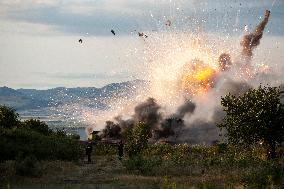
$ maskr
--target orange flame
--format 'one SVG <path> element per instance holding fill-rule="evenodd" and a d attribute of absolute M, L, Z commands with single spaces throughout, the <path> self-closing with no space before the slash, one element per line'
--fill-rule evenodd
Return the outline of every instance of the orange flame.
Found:
<path fill-rule="evenodd" d="M 192 63 L 194 64 L 188 64 L 184 65 L 183 70 L 183 72 L 181 78 L 181 87 L 187 94 L 192 95 L 198 95 L 207 92 L 214 86 L 214 78 L 217 74 L 216 70 L 209 66 L 204 64 L 202 61 L 196 60 L 198 61 L 194 60 L 196 61 Z"/>

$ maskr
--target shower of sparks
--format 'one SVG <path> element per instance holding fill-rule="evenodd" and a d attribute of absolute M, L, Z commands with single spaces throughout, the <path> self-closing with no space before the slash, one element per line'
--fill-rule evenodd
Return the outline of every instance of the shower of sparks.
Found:
<path fill-rule="evenodd" d="M 206 20 L 189 16 L 183 11 L 180 3 L 169 1 L 170 10 L 168 15 L 158 15 L 151 12 L 148 15 L 150 20 L 155 20 L 156 25 L 152 31 L 141 31 L 149 37 L 141 39 L 142 48 L 134 48 L 126 52 L 125 56 L 135 55 L 139 56 L 143 60 L 143 64 L 137 67 L 140 74 L 140 78 L 145 81 L 145 85 L 131 87 L 124 91 L 118 93 L 91 99 L 77 99 L 73 97 L 69 97 L 68 94 L 62 93 L 62 98 L 70 98 L 70 103 L 63 105 L 57 107 L 57 115 L 65 115 L 67 119 L 73 120 L 75 122 L 83 122 L 93 126 L 96 129 L 102 129 L 104 121 L 119 115 L 130 116 L 133 112 L 133 107 L 138 103 L 149 97 L 153 97 L 165 108 L 165 112 L 172 113 L 169 111 L 186 99 L 202 97 L 204 102 L 204 95 L 212 90 L 218 91 L 214 88 L 216 79 L 223 74 L 219 67 L 218 60 L 219 56 L 223 53 L 228 53 L 232 58 L 234 64 L 228 74 L 236 80 L 247 81 L 251 79 L 260 72 L 268 72 L 270 68 L 265 63 L 257 64 L 250 64 L 241 59 L 239 55 L 241 51 L 240 46 L 236 47 L 236 44 L 229 34 L 224 36 L 217 36 L 203 31 L 203 25 L 207 24 Z M 237 27 L 240 11 L 236 11 L 236 26 L 231 28 L 232 31 L 238 31 Z M 217 27 L 223 28 L 225 24 L 218 20 Z M 98 110 L 101 104 L 107 104 L 107 106 Z M 244 31 L 248 32 L 248 26 L 246 26 Z M 137 32 L 131 32 L 132 35 L 137 35 Z M 277 2 L 274 0 L 272 6 Z M 162 9 L 161 13 L 166 12 Z"/>

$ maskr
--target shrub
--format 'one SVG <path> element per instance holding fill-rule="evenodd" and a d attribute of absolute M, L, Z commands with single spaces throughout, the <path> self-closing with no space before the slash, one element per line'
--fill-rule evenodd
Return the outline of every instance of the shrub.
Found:
<path fill-rule="evenodd" d="M 61 160 L 78 160 L 83 152 L 82 148 L 78 142 L 78 141 L 71 138 L 65 135 L 64 137 L 60 137 L 56 135 L 45 136 L 37 132 L 25 129 L 21 129 L 9 130 L 4 130 L 0 131 L 0 160 L 11 160 L 15 159 L 18 154 L 22 153 L 25 158 L 30 155 L 34 155 L 38 160 L 47 159 L 52 160 L 56 159 Z"/>
<path fill-rule="evenodd" d="M 24 121 L 22 125 L 23 125 L 24 128 L 32 130 L 40 133 L 44 135 L 48 135 L 52 134 L 52 130 L 50 129 L 49 128 L 47 124 L 46 123 L 36 119 L 31 119 Z"/>
<path fill-rule="evenodd" d="M 177 186 L 175 181 L 173 181 L 167 177 L 164 177 L 162 181 L 160 189 L 177 189 Z"/>
<path fill-rule="evenodd" d="M 23 159 L 21 158 L 23 157 L 18 157 L 16 161 L 16 174 L 18 175 L 25 176 L 36 177 L 40 177 L 42 174 L 42 169 L 40 164 L 36 157 L 32 155 L 30 155 Z"/>
<path fill-rule="evenodd" d="M 107 144 L 99 143 L 95 143 L 97 144 L 93 145 L 93 153 L 96 155 L 101 155 L 101 156 L 105 155 L 107 156 L 112 155 L 116 155 L 117 153 L 117 146 L 115 146 Z"/>
<path fill-rule="evenodd" d="M 281 96 L 282 92 L 280 88 L 272 87 L 264 87 L 260 85 L 257 89 L 252 89 L 240 96 L 236 96 L 229 94 L 222 98 L 221 103 L 226 113 L 222 123 L 216 125 L 219 127 L 226 130 L 229 143 L 237 144 L 241 144 L 249 146 L 262 143 L 267 149 L 267 157 L 272 159 L 276 158 L 276 148 L 284 142 L 284 105 L 281 101 Z"/>
<path fill-rule="evenodd" d="M 126 151 L 129 156 L 130 157 L 135 156 L 139 154 L 148 147 L 148 140 L 150 137 L 150 127 L 144 123 L 140 122 L 135 126 L 134 127 L 129 133 L 127 137 L 127 143 L 125 147 Z"/>
<path fill-rule="evenodd" d="M 19 119 L 19 115 L 16 113 L 15 109 L 8 107 L 4 105 L 0 105 L 0 128 L 10 128 L 17 127 L 20 123 Z"/>
<path fill-rule="evenodd" d="M 155 156 L 149 157 L 147 157 L 147 158 L 140 155 L 136 155 L 138 156 L 132 156 L 131 158 L 123 160 L 123 165 L 129 170 L 138 170 L 140 173 L 145 174 L 152 174 L 152 170 L 156 167 L 160 166 L 162 162 L 160 158 Z"/>
<path fill-rule="evenodd" d="M 268 162 L 267 164 L 257 169 L 255 169 L 247 174 L 245 176 L 244 174 L 243 180 L 249 188 L 272 188 L 270 187 L 274 185 L 279 186 L 283 186 L 284 184 L 284 176 L 283 178 L 284 172 L 284 166 L 274 162 Z"/>

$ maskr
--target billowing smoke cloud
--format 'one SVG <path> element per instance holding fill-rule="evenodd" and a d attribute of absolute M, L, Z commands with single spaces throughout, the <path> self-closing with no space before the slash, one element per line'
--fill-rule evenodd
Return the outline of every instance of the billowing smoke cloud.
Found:
<path fill-rule="evenodd" d="M 88 139 L 89 137 L 90 139 L 91 135 L 92 131 L 93 133 L 93 127 L 89 126 L 87 127 L 86 127 L 85 131 Z"/>
<path fill-rule="evenodd" d="M 228 94 L 229 93 L 238 96 L 246 92 L 253 87 L 246 82 L 244 81 L 235 81 L 229 78 L 227 78 L 221 85 L 219 90 L 222 95 Z"/>
<path fill-rule="evenodd" d="M 260 39 L 262 38 L 265 27 L 267 25 L 270 14 L 270 11 L 268 10 L 266 10 L 264 18 L 256 27 L 254 31 L 255 32 L 253 32 L 249 34 L 244 36 L 242 41 L 241 42 L 241 46 L 243 47 L 242 51 L 242 55 L 247 58 L 251 58 L 253 54 L 252 52 L 254 48 L 258 46 L 260 43 Z"/>
<path fill-rule="evenodd" d="M 196 119 L 188 124 L 182 131 L 178 138 L 178 142 L 188 142 L 194 144 L 200 143 L 211 144 L 212 142 L 221 140 L 222 133 L 216 126 L 216 124 L 220 123 L 224 117 L 225 113 L 219 103 L 212 107 L 208 112 L 213 112 L 211 118 L 212 119 Z M 229 93 L 238 96 L 248 91 L 253 87 L 244 80 L 240 81 L 236 81 L 230 77 L 230 68 L 235 64 L 232 62 L 230 54 L 224 53 L 219 56 L 218 63 L 220 71 L 225 72 L 225 75 L 220 73 L 220 76 L 215 78 L 215 87 L 219 95 L 225 95 Z M 246 61 L 250 61 L 253 55 L 252 51 L 259 45 L 266 25 L 268 22 L 270 11 L 267 10 L 265 14 L 264 20 L 256 27 L 254 32 L 244 36 L 241 45 L 243 47 L 241 55 L 245 58 Z M 209 108 L 205 106 L 204 109 Z M 203 117 L 200 115 L 196 115 L 198 116 Z"/>
<path fill-rule="evenodd" d="M 102 132 L 102 137 L 116 138 L 120 138 L 121 136 L 121 126 L 120 128 L 119 124 L 117 124 L 111 121 L 106 121 L 106 123 L 105 127 Z"/>
<path fill-rule="evenodd" d="M 192 101 L 188 100 L 186 102 L 179 107 L 178 108 L 176 112 L 173 116 L 173 117 L 180 118 L 180 119 L 184 118 L 185 115 L 189 113 L 193 113 L 196 107 L 196 106 Z"/>
<path fill-rule="evenodd" d="M 157 140 L 161 138 L 175 137 L 171 139 L 173 139 L 175 142 L 184 128 L 185 127 L 185 123 L 184 119 L 185 115 L 189 115 L 193 113 L 196 107 L 195 103 L 189 100 L 187 100 L 182 105 L 177 108 L 176 112 L 167 118 L 163 119 L 158 129 L 154 130 L 154 134 L 153 138 Z"/>
<path fill-rule="evenodd" d="M 106 122 L 106 126 L 103 133 L 105 137 L 121 137 L 126 130 L 133 127 L 139 122 L 143 122 L 151 127 L 152 135 L 152 140 L 157 141 L 160 139 L 168 139 L 174 142 L 188 142 L 194 144 L 200 143 L 211 144 L 215 141 L 220 140 L 221 131 L 216 126 L 216 124 L 221 122 L 225 115 L 225 113 L 220 104 L 220 97 L 230 93 L 237 96 L 246 92 L 253 87 L 245 80 L 240 80 L 236 81 L 233 76 L 231 76 L 232 69 L 230 68 L 237 64 L 232 61 L 230 54 L 224 53 L 219 56 L 218 62 L 220 74 L 214 79 L 214 93 L 209 91 L 207 95 L 208 103 L 204 102 L 196 97 L 191 100 L 187 99 L 181 105 L 177 107 L 175 112 L 168 115 L 161 114 L 162 105 L 159 105 L 154 98 L 148 98 L 146 101 L 139 104 L 134 108 L 134 114 L 129 119 L 125 120 L 120 117 L 116 117 L 113 122 L 111 121 Z M 242 49 L 241 55 L 249 62 L 253 55 L 252 51 L 259 45 L 266 25 L 270 15 L 270 11 L 267 10 L 264 18 L 259 25 L 255 28 L 254 32 L 244 36 L 241 43 Z M 185 67 L 182 71 L 187 71 Z M 199 64 L 203 65 L 200 61 Z"/>
<path fill-rule="evenodd" d="M 190 127 L 186 127 L 182 132 L 177 141 L 178 142 L 186 142 L 192 144 L 211 144 L 216 141 L 220 140 L 220 132 L 216 125 L 213 121 L 211 121 L 199 120 L 201 119 L 197 120 L 191 124 L 190 123 Z"/>
<path fill-rule="evenodd" d="M 162 117 L 160 113 L 159 114 L 159 109 L 161 108 L 157 103 L 154 98 L 148 98 L 145 102 L 138 105 L 134 108 L 135 113 L 133 117 L 136 123 L 137 122 L 143 122 L 148 125 L 151 125 L 151 127 L 157 127 L 157 126 L 160 121 Z"/>
<path fill-rule="evenodd" d="M 151 127 L 152 134 L 152 138 L 156 140 L 163 138 L 167 138 L 174 135 L 175 139 L 185 126 L 183 119 L 185 115 L 192 114 L 195 109 L 195 105 L 192 101 L 187 101 L 179 107 L 178 107 L 176 112 L 170 116 L 163 116 L 160 111 L 161 107 L 156 101 L 156 100 L 152 98 L 148 98 L 146 101 L 139 104 L 134 108 L 134 115 L 132 115 L 130 119 L 125 120 L 120 116 L 115 118 L 114 121 L 107 121 L 105 127 L 102 132 L 102 137 L 111 138 L 121 138 L 124 132 L 128 129 L 133 128 L 138 122 L 143 122 Z"/>
<path fill-rule="evenodd" d="M 103 129 L 102 137 L 111 138 L 120 138 L 124 135 L 122 134 L 136 125 L 134 124 L 140 123 L 138 122 L 143 122 L 151 127 L 152 130 L 157 129 L 162 119 L 162 116 L 159 110 L 161 108 L 153 98 L 148 98 L 146 101 L 139 104 L 134 108 L 134 115 L 132 115 L 130 119 L 124 120 L 121 116 L 115 117 L 114 122 L 112 121 L 107 121 L 105 127 L 104 131 Z"/>

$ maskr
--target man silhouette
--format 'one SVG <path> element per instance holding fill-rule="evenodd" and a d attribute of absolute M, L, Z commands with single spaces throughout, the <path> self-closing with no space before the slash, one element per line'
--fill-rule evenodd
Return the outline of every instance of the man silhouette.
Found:
<path fill-rule="evenodd" d="M 92 146 L 92 142 L 90 141 L 88 141 L 86 148 L 85 147 L 87 158 L 88 156 L 88 161 L 90 164 L 91 160 Z"/>
<path fill-rule="evenodd" d="M 123 140 L 121 140 L 118 145 L 118 152 L 119 160 L 121 160 L 123 156 L 123 151 L 124 145 L 122 141 Z"/>

